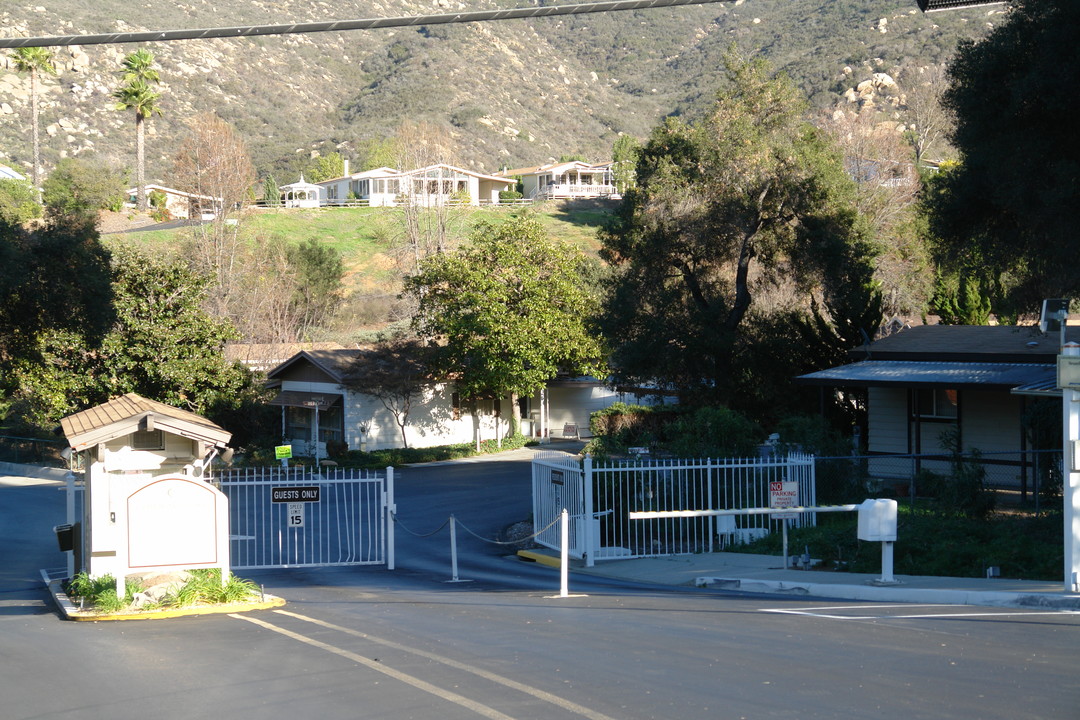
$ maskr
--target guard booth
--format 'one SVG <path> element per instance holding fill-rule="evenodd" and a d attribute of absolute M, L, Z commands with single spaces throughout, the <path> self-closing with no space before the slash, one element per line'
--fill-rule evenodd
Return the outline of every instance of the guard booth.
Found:
<path fill-rule="evenodd" d="M 110 575 L 116 578 L 118 595 L 123 596 L 125 577 L 131 573 L 219 567 L 225 582 L 230 570 L 227 497 L 211 484 L 211 463 L 218 454 L 232 454 L 226 447 L 232 434 L 199 415 L 130 393 L 62 419 L 60 424 L 73 453 L 80 453 L 84 470 L 84 495 L 80 514 L 75 512 L 74 481 L 69 482 L 68 518 L 70 551 L 69 572 L 85 571 L 93 578 Z M 65 536 L 57 532 L 63 548 Z"/>

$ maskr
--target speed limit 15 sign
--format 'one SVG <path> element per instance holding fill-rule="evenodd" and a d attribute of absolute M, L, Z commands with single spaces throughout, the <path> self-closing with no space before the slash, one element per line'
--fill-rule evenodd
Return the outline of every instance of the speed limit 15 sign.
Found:
<path fill-rule="evenodd" d="M 287 526 L 291 528 L 303 527 L 305 523 L 305 507 L 306 503 L 300 502 L 290 502 L 287 506 Z"/>

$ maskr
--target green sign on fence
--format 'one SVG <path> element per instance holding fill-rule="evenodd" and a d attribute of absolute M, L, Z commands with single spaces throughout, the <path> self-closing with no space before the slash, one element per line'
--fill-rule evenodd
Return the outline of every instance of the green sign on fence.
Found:
<path fill-rule="evenodd" d="M 275 446 L 275 459 L 279 460 L 292 458 L 292 449 L 291 445 Z"/>

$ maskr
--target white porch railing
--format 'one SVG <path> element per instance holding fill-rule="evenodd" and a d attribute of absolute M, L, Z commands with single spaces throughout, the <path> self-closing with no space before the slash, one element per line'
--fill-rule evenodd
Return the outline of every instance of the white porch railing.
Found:
<path fill-rule="evenodd" d="M 592 198 L 617 196 L 617 190 L 614 185 L 598 184 L 581 184 L 551 183 L 540 188 L 534 196 L 538 198 Z"/>

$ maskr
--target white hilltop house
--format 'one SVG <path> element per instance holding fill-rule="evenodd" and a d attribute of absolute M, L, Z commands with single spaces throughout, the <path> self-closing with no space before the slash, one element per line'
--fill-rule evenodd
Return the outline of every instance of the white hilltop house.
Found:
<path fill-rule="evenodd" d="M 533 200 L 556 199 L 619 198 L 612 172 L 612 162 L 594 164 L 578 161 L 571 161 L 524 168 L 503 170 L 497 174 L 504 177 L 520 177 L 523 185 L 523 194 L 526 199 Z"/>
<path fill-rule="evenodd" d="M 165 207 L 173 218 L 212 220 L 221 209 L 223 204 L 222 198 L 182 191 L 157 184 L 146 184 L 145 189 L 148 200 L 151 193 L 156 192 L 163 194 L 166 198 Z M 133 187 L 126 190 L 128 205 L 134 207 L 137 201 L 138 187 Z"/>
<path fill-rule="evenodd" d="M 318 183 L 320 203 L 328 205 L 346 204 L 351 200 L 372 206 L 393 206 L 409 204 L 427 207 L 451 203 L 474 204 L 498 204 L 500 191 L 513 189 L 515 181 L 508 177 L 478 173 L 441 163 L 406 171 L 383 167 L 351 174 L 346 163 L 343 176 Z"/>

